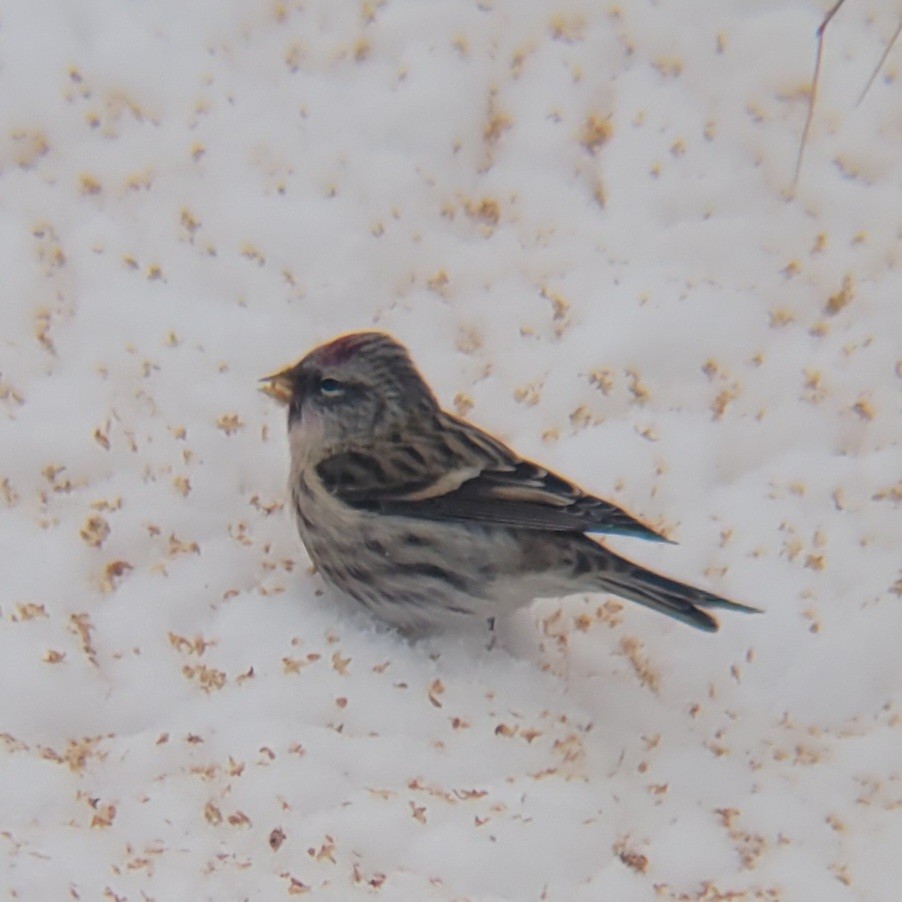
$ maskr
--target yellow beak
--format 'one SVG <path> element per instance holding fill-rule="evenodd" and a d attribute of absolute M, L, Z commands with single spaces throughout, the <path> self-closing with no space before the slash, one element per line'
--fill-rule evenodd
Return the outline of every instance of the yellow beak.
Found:
<path fill-rule="evenodd" d="M 289 371 L 293 368 L 288 368 L 272 375 L 266 376 L 259 380 L 261 384 L 259 390 L 281 403 L 286 405 L 290 403 L 292 395 L 292 388 L 293 382 Z"/>

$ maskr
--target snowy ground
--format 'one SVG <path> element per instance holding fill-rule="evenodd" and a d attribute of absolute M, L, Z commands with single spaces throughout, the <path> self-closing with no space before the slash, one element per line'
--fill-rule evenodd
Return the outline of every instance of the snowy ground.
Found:
<path fill-rule="evenodd" d="M 0 881 L 9 899 L 276 899 L 287 895 L 414 900 L 889 899 L 897 892 L 902 828 L 900 749 L 902 285 L 902 46 L 897 46 L 863 104 L 854 103 L 899 19 L 898 0 L 849 0 L 829 30 L 819 102 L 797 195 L 788 197 L 824 0 L 741 0 L 272 2 L 6 1 L 0 11 L 0 245 L 2 256 L 0 536 Z M 311 571 L 283 509 L 286 463 L 283 412 L 256 390 L 256 379 L 338 332 L 376 325 L 406 341 L 442 400 L 539 459 L 668 530 L 680 546 L 616 545 L 653 566 L 767 610 L 761 617 L 727 616 L 713 637 L 604 597 L 537 603 L 506 625 L 502 649 L 452 634 L 411 646 L 340 602 Z"/>

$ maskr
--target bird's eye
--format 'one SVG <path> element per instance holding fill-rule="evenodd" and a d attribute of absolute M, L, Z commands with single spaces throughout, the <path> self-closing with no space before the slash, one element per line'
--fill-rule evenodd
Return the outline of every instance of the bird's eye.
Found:
<path fill-rule="evenodd" d="M 320 380 L 318 387 L 320 394 L 325 398 L 337 398 L 344 394 L 345 390 L 345 385 L 337 379 L 327 377 Z"/>

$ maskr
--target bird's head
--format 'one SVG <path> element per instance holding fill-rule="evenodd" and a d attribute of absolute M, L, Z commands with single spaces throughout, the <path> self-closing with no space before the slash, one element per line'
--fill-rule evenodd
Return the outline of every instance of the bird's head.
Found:
<path fill-rule="evenodd" d="M 295 364 L 263 379 L 262 390 L 287 406 L 289 431 L 302 433 L 305 443 L 314 443 L 320 451 L 366 446 L 399 432 L 411 423 L 432 416 L 438 409 L 437 401 L 414 365 L 405 347 L 386 334 L 378 332 L 356 332 L 342 336 L 315 348 Z"/>

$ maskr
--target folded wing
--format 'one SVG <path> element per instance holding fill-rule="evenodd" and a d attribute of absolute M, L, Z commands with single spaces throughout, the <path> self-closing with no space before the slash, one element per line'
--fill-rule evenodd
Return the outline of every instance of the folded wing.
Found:
<path fill-rule="evenodd" d="M 386 514 L 444 521 L 475 522 L 519 528 L 563 532 L 616 534 L 660 541 L 669 540 L 618 507 L 589 494 L 554 473 L 519 457 L 495 438 L 450 415 L 433 433 L 418 435 L 415 445 L 389 440 L 369 448 L 343 452 L 322 461 L 316 470 L 328 490 L 344 503 L 354 508 Z"/>

